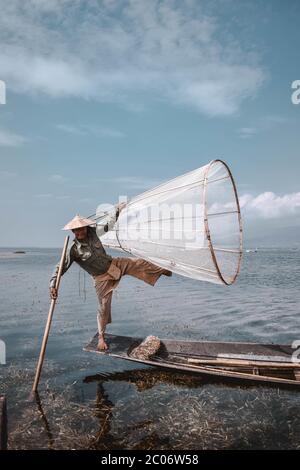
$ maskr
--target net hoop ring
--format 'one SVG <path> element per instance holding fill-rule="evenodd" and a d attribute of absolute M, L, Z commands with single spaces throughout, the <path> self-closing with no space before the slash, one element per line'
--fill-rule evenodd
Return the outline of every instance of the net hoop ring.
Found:
<path fill-rule="evenodd" d="M 215 267 L 219 277 L 225 285 L 230 285 L 234 283 L 240 271 L 243 251 L 243 231 L 241 215 L 239 200 L 236 185 L 233 176 L 229 167 L 223 160 L 219 159 L 215 159 L 210 162 L 207 166 L 204 176 L 203 193 L 204 215 L 204 224 L 206 237 L 213 261 Z M 229 283 L 223 275 L 219 266 L 211 238 L 211 232 L 209 226 L 207 207 L 207 185 L 209 172 L 212 167 L 215 163 L 220 163 L 226 168 L 229 177 L 231 181 L 235 199 L 238 217 L 239 229 L 239 254 L 236 271 L 233 277 Z"/>

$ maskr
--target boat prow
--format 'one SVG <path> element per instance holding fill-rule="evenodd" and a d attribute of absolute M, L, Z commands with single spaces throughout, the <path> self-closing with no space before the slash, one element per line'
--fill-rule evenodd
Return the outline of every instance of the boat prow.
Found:
<path fill-rule="evenodd" d="M 160 347 L 156 354 L 148 359 L 140 359 L 131 356 L 131 351 L 142 343 L 143 338 L 130 337 L 107 334 L 106 341 L 109 347 L 107 351 L 97 351 L 98 335 L 97 333 L 88 345 L 84 346 L 85 351 L 91 352 L 136 362 L 166 369 L 209 376 L 270 384 L 275 384 L 296 387 L 300 387 L 300 363 L 292 360 L 294 351 L 291 346 L 285 345 L 232 342 L 190 341 L 167 339 L 162 339 Z"/>

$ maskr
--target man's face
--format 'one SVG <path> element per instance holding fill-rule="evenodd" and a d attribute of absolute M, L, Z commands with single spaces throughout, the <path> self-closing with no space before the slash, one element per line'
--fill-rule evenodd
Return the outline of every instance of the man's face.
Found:
<path fill-rule="evenodd" d="M 76 239 L 80 240 L 84 240 L 87 236 L 87 227 L 80 227 L 82 228 L 77 228 L 72 230 L 76 238 Z"/>

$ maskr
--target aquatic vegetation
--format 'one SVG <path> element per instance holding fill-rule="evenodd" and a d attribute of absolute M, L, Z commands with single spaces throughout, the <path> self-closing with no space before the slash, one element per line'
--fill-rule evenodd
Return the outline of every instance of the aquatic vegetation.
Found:
<path fill-rule="evenodd" d="M 10 367 L 10 378 L 3 387 L 7 393 L 12 385 L 18 395 L 18 406 L 11 413 L 11 422 L 9 440 L 9 449 L 32 449 L 41 448 L 64 449 L 216 449 L 272 449 L 300 448 L 300 416 L 289 407 L 287 413 L 286 405 L 291 402 L 300 404 L 300 399 L 292 392 L 262 387 L 242 387 L 219 383 L 208 383 L 195 377 L 161 371 L 154 369 L 140 369 L 85 377 L 84 384 L 75 382 L 64 389 L 58 386 L 52 387 L 48 379 L 38 401 L 28 402 L 24 387 L 24 381 L 29 385 L 33 377 L 31 372 Z M 93 388 L 96 399 L 79 399 L 81 389 L 88 386 Z"/>

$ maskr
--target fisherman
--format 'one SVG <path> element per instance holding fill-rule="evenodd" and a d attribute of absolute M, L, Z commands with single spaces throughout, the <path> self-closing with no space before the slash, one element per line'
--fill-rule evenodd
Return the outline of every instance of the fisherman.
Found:
<path fill-rule="evenodd" d="M 122 276 L 127 274 L 135 277 L 153 286 L 161 275 L 171 276 L 172 272 L 166 269 L 161 268 L 141 258 L 118 257 L 114 258 L 107 254 L 99 238 L 106 232 L 112 229 L 118 219 L 120 212 L 124 207 L 126 203 L 121 203 L 115 206 L 115 209 L 105 225 L 97 225 L 97 230 L 93 220 L 76 215 L 62 230 L 72 230 L 75 236 L 72 244 L 67 253 L 62 271 L 62 275 L 66 272 L 74 261 L 94 278 L 94 284 L 99 303 L 99 308 L 97 316 L 98 332 L 98 350 L 107 350 L 108 346 L 104 336 L 107 324 L 111 323 L 111 306 L 113 290 L 117 287 Z M 55 286 L 59 267 L 59 263 L 55 268 L 50 281 L 50 295 L 52 299 L 57 299 L 57 290 Z"/>

